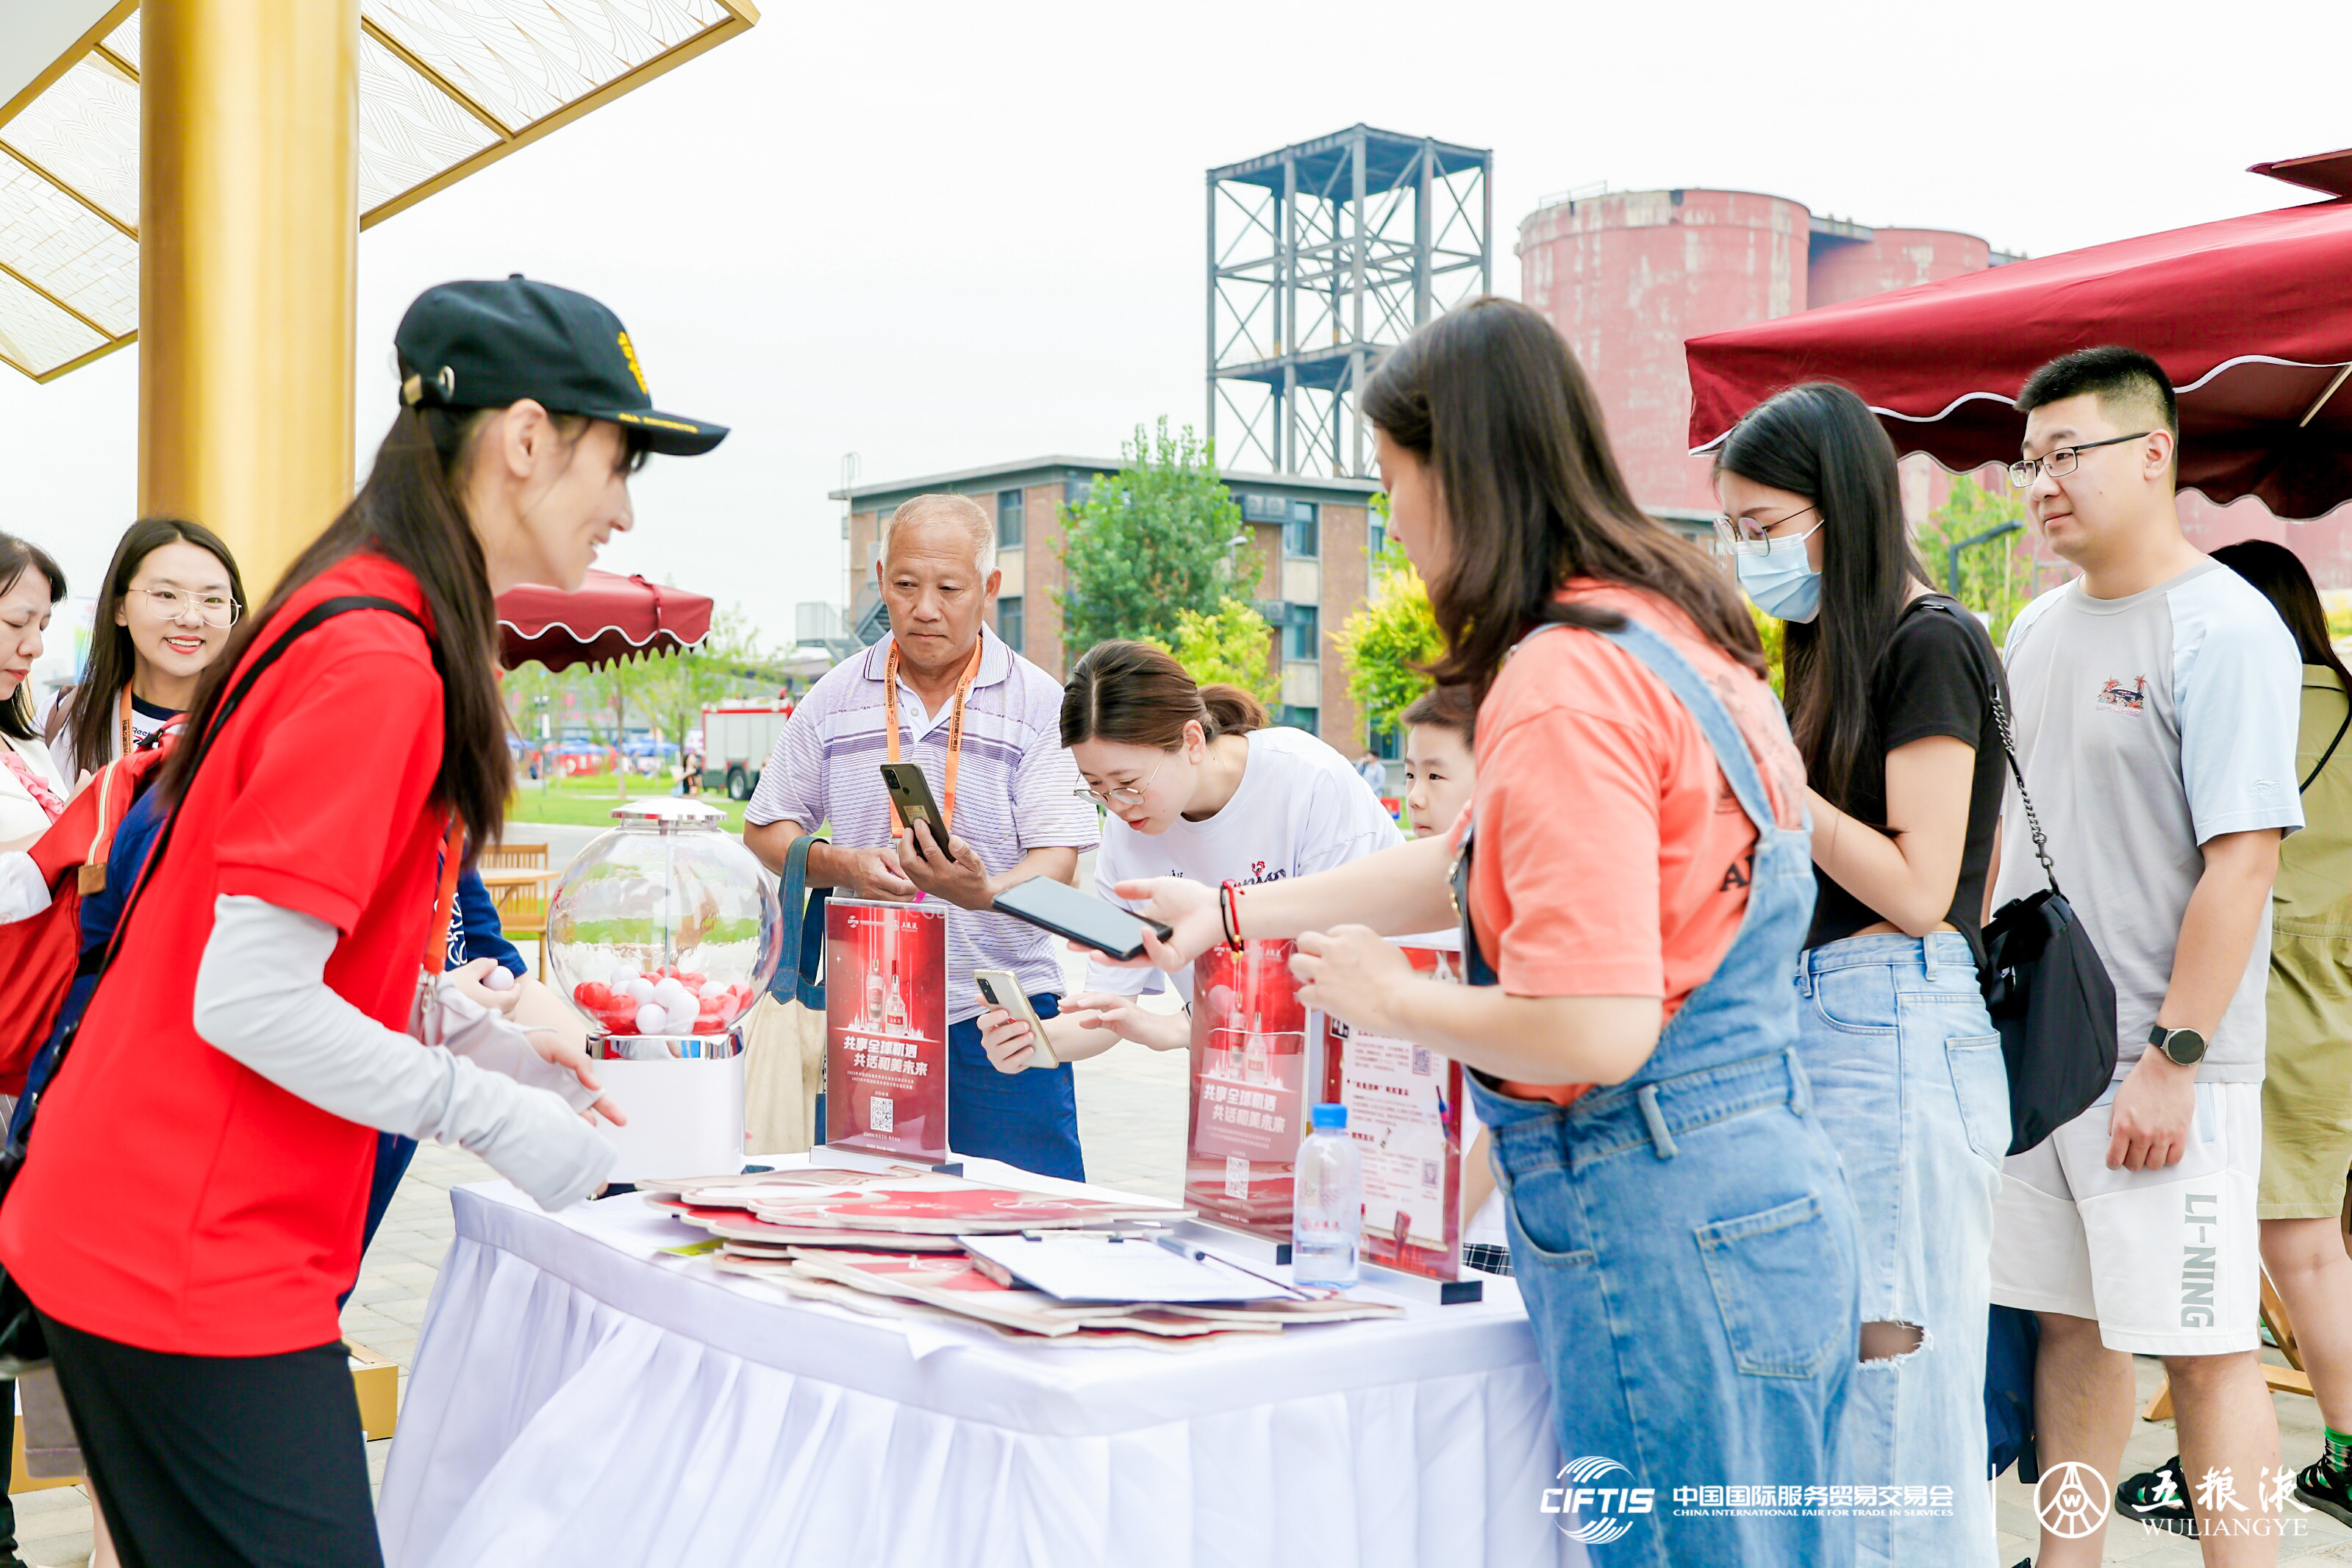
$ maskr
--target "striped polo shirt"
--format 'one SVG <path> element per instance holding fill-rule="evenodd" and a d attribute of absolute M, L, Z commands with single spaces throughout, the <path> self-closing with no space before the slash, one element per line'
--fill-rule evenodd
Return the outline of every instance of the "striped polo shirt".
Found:
<path fill-rule="evenodd" d="M 968 699 L 951 832 L 971 844 L 991 873 L 1001 873 L 1036 847 L 1094 848 L 1099 840 L 1097 809 L 1075 793 L 1083 786 L 1074 760 L 1059 741 L 1060 686 L 1042 670 L 982 629 L 982 662 Z M 878 768 L 887 758 L 884 679 L 892 639 L 886 639 L 825 674 L 799 703 L 781 733 L 745 815 L 747 825 L 791 820 L 808 831 L 826 822 L 833 843 L 850 848 L 887 846 L 893 841 L 890 805 Z M 951 1024 L 975 1016 L 982 1005 L 970 977 L 978 967 L 1011 968 L 1028 995 L 1060 994 L 1066 989 L 1050 936 L 1011 916 L 954 908 L 949 920 L 949 1015 Z M 952 698 L 929 713 L 902 677 L 898 685 L 902 759 L 919 766 L 942 806 Z"/>

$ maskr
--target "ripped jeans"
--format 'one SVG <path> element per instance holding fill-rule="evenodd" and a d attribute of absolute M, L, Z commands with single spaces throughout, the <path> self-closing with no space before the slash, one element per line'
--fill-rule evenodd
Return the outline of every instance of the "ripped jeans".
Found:
<path fill-rule="evenodd" d="M 1805 951 L 1797 975 L 1801 1056 L 1813 1084 L 1818 1117 L 1842 1158 L 1857 1212 L 1862 1322 L 1913 1325 L 1922 1335 L 1917 1352 L 1860 1365 L 1844 1408 L 1842 1483 L 1950 1489 L 1950 1512 L 1876 1510 L 1855 1517 L 1857 1564 L 1989 1564 L 1997 1551 L 1989 1489 L 1983 1389 L 1992 1215 L 2010 1134 L 2007 1082 L 1998 1037 L 1984 1008 L 1973 957 L 1964 936 L 1946 931 L 1920 939 L 1893 934 L 1853 936 Z"/>

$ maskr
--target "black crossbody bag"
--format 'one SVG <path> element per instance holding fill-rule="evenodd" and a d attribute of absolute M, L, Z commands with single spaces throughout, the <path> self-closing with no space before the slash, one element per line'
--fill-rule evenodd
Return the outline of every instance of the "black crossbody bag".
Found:
<path fill-rule="evenodd" d="M 120 950 L 137 904 L 169 848 L 178 813 L 176 808 L 163 821 L 141 873 L 129 894 L 108 944 L 93 972 L 100 977 L 82 1009 L 61 1036 L 49 1074 L 41 1089 L 31 1091 L 18 1133 L 0 1154 L 0 1204 L 23 1167 L 40 1099 L 58 1080 L 82 1021 L 96 1000 L 96 989 Z M 368 595 L 346 595 L 325 599 L 304 612 L 248 665 L 215 710 L 206 730 L 182 742 L 196 747 L 189 765 L 189 779 L 202 765 L 212 744 L 258 679 L 294 642 L 327 620 L 352 611 L 370 610 L 392 612 L 425 630 L 423 622 L 408 608 L 389 599 Z M 13 1378 L 49 1364 L 50 1358 L 40 1320 L 20 1283 L 0 1264 L 0 1378 Z"/>
<path fill-rule="evenodd" d="M 2010 772 L 2015 779 L 2047 887 L 2004 905 L 1983 928 L 1986 955 L 1983 987 L 1988 1009 L 1999 1032 L 2010 1089 L 2012 1155 L 2027 1152 L 2094 1103 L 2113 1078 L 2118 1059 L 2116 998 L 2113 982 L 2087 932 L 2057 885 L 2045 839 L 2018 764 L 2010 718 L 1997 679 L 1990 694 Z"/>

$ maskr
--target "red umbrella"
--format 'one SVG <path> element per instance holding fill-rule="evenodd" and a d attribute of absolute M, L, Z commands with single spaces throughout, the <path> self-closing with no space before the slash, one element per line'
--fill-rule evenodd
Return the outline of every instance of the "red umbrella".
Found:
<path fill-rule="evenodd" d="M 2024 423 L 2012 401 L 2032 371 L 2058 354 L 2108 342 L 2136 347 L 2156 357 L 2175 382 L 2182 423 L 2179 480 L 2220 505 L 2253 494 L 2282 517 L 2317 517 L 2352 495 L 2352 151 L 2256 166 L 2254 171 L 2333 193 L 2337 199 L 2161 233 L 2016 263 L 1691 340 L 1685 346 L 1694 400 L 1689 435 L 1696 452 L 1711 449 L 1746 411 L 1780 388 L 1812 379 L 1845 382 L 1869 401 L 1902 450 L 1924 450 L 1955 472 L 2016 458 Z"/>
<path fill-rule="evenodd" d="M 578 664 L 599 665 L 642 654 L 698 645 L 709 633 L 714 606 L 711 598 L 651 583 L 640 576 L 623 576 L 590 569 L 581 590 L 572 592 L 535 585 L 518 586 L 498 596 L 502 662 L 509 668 L 535 660 L 554 673 Z"/>

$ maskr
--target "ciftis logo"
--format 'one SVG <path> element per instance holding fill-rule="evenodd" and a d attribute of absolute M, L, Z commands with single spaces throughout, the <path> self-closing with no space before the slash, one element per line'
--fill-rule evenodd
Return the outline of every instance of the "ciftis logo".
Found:
<path fill-rule="evenodd" d="M 1654 1489 L 1604 1483 L 1612 1475 L 1633 1479 L 1625 1467 L 1610 1458 L 1588 1456 L 1576 1458 L 1560 1469 L 1556 1479 L 1565 1484 L 1544 1490 L 1542 1507 L 1544 1512 L 1579 1515 L 1580 1523 L 1558 1527 L 1572 1539 L 1588 1545 L 1606 1544 L 1621 1539 L 1632 1530 L 1636 1516 L 1651 1514 L 1654 1504 Z"/>

